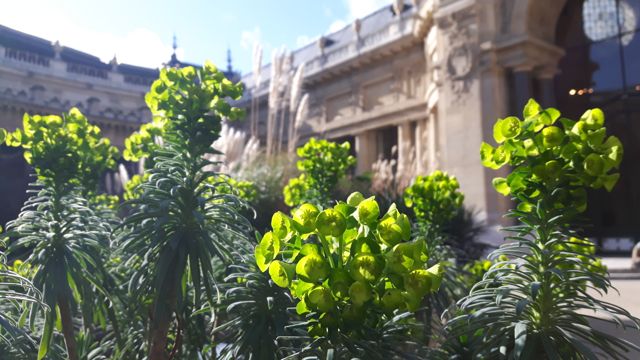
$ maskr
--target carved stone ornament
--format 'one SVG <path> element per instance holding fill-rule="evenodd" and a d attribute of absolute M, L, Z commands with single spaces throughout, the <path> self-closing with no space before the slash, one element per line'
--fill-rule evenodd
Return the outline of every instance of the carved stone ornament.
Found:
<path fill-rule="evenodd" d="M 360 37 L 361 24 L 361 20 L 359 19 L 355 19 L 352 24 L 352 28 L 354 32 L 357 39 L 361 38 Z"/>
<path fill-rule="evenodd" d="M 452 80 L 458 81 L 462 81 L 470 74 L 472 67 L 473 55 L 467 44 L 464 44 L 453 47 L 449 53 L 447 61 L 447 70 Z"/>
<path fill-rule="evenodd" d="M 453 26 L 450 36 L 450 49 L 447 55 L 446 62 L 446 70 L 448 79 L 453 93 L 459 98 L 468 93 L 470 87 L 473 80 L 472 71 L 473 73 L 475 53 L 471 44 L 472 39 L 470 33 L 467 29 L 461 29 L 457 26 Z"/>

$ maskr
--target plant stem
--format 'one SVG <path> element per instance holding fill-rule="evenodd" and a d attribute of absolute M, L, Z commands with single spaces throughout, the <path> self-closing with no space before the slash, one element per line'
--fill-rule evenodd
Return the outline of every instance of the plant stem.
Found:
<path fill-rule="evenodd" d="M 73 320 L 68 300 L 60 296 L 58 299 L 58 307 L 60 312 L 62 328 L 63 335 L 65 340 L 65 344 L 67 349 L 67 354 L 70 360 L 77 360 L 79 359 L 77 350 L 77 346 L 74 333 L 73 324 Z"/>
<path fill-rule="evenodd" d="M 169 329 L 176 306 L 177 300 L 177 290 L 178 284 L 175 276 L 171 276 L 169 282 L 162 287 L 164 291 L 159 292 L 167 295 L 163 297 L 157 295 L 153 310 L 154 317 L 151 324 L 150 335 L 149 360 L 165 360 L 169 358 L 167 351 L 168 335 Z M 175 266 L 170 267 L 175 269 Z"/>
<path fill-rule="evenodd" d="M 431 303 L 431 299 L 429 295 L 428 297 L 425 298 L 425 333 L 426 345 L 429 346 L 431 341 L 432 333 L 433 311 Z"/>
<path fill-rule="evenodd" d="M 318 234 L 320 241 L 322 245 L 323 250 L 325 253 L 325 257 L 328 258 L 330 265 L 333 269 L 334 265 L 333 258 L 332 258 L 330 250 L 326 239 L 323 235 L 319 234 Z"/>

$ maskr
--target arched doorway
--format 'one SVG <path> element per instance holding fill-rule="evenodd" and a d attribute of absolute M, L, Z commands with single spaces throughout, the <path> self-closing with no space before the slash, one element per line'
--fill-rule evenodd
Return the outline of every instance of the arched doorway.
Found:
<path fill-rule="evenodd" d="M 557 106 L 569 118 L 578 118 L 587 108 L 600 107 L 606 114 L 606 125 L 609 132 L 619 137 L 626 149 L 621 167 L 621 179 L 613 192 L 595 191 L 590 195 L 588 213 L 589 223 L 593 225 L 587 228 L 587 235 L 600 240 L 605 251 L 627 251 L 628 247 L 640 240 L 640 0 L 577 0 L 567 2 L 559 18 L 556 29 L 556 44 L 564 49 L 567 53 L 559 62 L 559 73 L 555 79 L 555 93 Z"/>

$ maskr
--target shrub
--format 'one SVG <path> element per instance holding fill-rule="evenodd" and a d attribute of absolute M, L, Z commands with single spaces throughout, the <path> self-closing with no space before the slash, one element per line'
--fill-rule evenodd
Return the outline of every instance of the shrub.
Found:
<path fill-rule="evenodd" d="M 116 149 L 110 145 L 109 140 L 101 137 L 99 128 L 91 124 L 75 107 L 62 116 L 25 115 L 22 128 L 5 136 L 9 146 L 22 146 L 27 163 L 34 167 L 37 177 L 33 196 L 26 203 L 18 218 L 8 224 L 6 238 L 11 239 L 8 249 L 8 254 L 19 256 L 25 253 L 30 254 L 24 262 L 34 268 L 33 283 L 43 294 L 43 301 L 51 311 L 46 312 L 38 359 L 44 358 L 49 350 L 56 322 L 60 322 L 67 350 L 67 356 L 71 359 L 79 359 L 72 316 L 78 304 L 82 304 L 82 315 L 86 318 L 101 317 L 106 318 L 111 311 L 106 300 L 109 295 L 105 289 L 109 276 L 103 267 L 111 229 L 109 223 L 97 215 L 89 205 L 86 197 L 95 197 L 100 173 L 115 166 Z"/>
<path fill-rule="evenodd" d="M 415 214 L 417 223 L 421 226 L 425 228 L 433 229 L 433 231 L 442 231 L 445 225 L 458 215 L 462 208 L 464 196 L 459 190 L 459 184 L 456 178 L 440 171 L 436 171 L 428 176 L 419 176 L 414 180 L 413 184 L 406 188 L 403 195 L 404 202 L 407 207 L 412 209 Z"/>
<path fill-rule="evenodd" d="M 226 98 L 238 99 L 242 93 L 241 85 L 232 83 L 208 61 L 200 70 L 192 67 L 162 69 L 145 98 L 153 114 L 163 125 L 161 146 L 149 148 L 153 167 L 148 172 L 150 176 L 139 185 L 139 198 L 128 201 L 131 211 L 122 226 L 123 232 L 119 241 L 125 266 L 134 270 L 129 282 L 129 290 L 142 305 L 150 303 L 149 350 L 149 358 L 164 359 L 169 356 L 169 330 L 175 315 L 178 326 L 172 353 L 179 352 L 183 329 L 189 329 L 193 323 L 203 332 L 204 314 L 192 315 L 196 310 L 213 309 L 216 295 L 214 281 L 216 276 L 213 264 L 215 260 L 232 261 L 231 252 L 247 245 L 247 236 L 250 232 L 248 222 L 238 212 L 245 205 L 233 195 L 219 193 L 211 183 L 219 174 L 208 170 L 214 164 L 205 158 L 205 154 L 212 152 L 211 144 L 218 138 L 223 117 L 232 121 L 242 115 L 242 111 L 229 105 Z M 204 342 L 193 345 L 199 350 L 204 349 Z M 132 140 L 126 144 L 139 144 L 138 140 Z M 132 149 L 131 154 L 139 154 Z"/>
<path fill-rule="evenodd" d="M 19 315 L 24 311 L 24 305 L 26 304 L 38 306 L 46 309 L 46 305 L 42 301 L 42 294 L 31 282 L 28 278 L 31 271 L 24 271 L 23 269 L 30 269 L 28 265 L 22 266 L 22 261 L 16 260 L 13 266 L 9 266 L 4 255 L 0 250 L 0 350 L 7 359 L 16 359 L 28 357 L 35 352 L 36 344 L 25 330 Z M 0 227 L 0 232 L 2 232 L 2 227 Z M 0 243 L 2 248 L 4 244 Z"/>
<path fill-rule="evenodd" d="M 543 109 L 531 99 L 524 109 L 524 121 L 512 116 L 498 121 L 494 127 L 494 138 L 499 145 L 495 148 L 483 142 L 481 149 L 482 164 L 494 170 L 508 164 L 513 169 L 507 178 L 497 178 L 492 182 L 499 193 L 512 196 L 519 206 L 508 213 L 520 223 L 505 229 L 513 235 L 507 237 L 508 242 L 492 253 L 491 258 L 497 259 L 479 283 L 474 286 L 468 296 L 459 302 L 461 309 L 468 313 L 452 319 L 448 326 L 455 336 L 476 335 L 467 338 L 475 356 L 484 357 L 532 358 L 595 359 L 595 349 L 613 358 L 623 358 L 623 352 L 638 346 L 590 327 L 589 320 L 595 319 L 591 311 L 610 315 L 613 323 L 622 324 L 620 317 L 632 319 L 637 327 L 639 322 L 622 308 L 599 300 L 586 292 L 587 287 L 606 293 L 612 285 L 594 257 L 591 242 L 576 239 L 572 225 L 587 206 L 586 189 L 603 187 L 611 191 L 619 175 L 616 171 L 622 158 L 622 146 L 616 136 L 607 137 L 602 110 L 598 109 L 587 110 L 577 122 L 561 117 L 559 111 L 553 108 Z"/>
<path fill-rule="evenodd" d="M 296 306 L 297 314 L 307 317 L 308 333 L 316 339 L 327 339 L 335 345 L 343 345 L 350 338 L 355 341 L 366 336 L 366 329 L 381 328 L 393 315 L 406 310 L 413 312 L 417 310 L 423 297 L 439 288 L 442 274 L 440 264 L 424 268 L 429 255 L 423 242 L 411 240 L 411 226 L 407 216 L 401 213 L 393 206 L 381 217 L 378 203 L 372 198 L 364 199 L 360 193 L 354 193 L 344 202 L 338 202 L 335 207 L 322 209 L 311 203 L 302 204 L 292 211 L 292 218 L 278 211 L 272 218 L 272 231 L 266 233 L 255 250 L 256 263 L 261 271 L 268 272 L 274 283 L 281 287 L 289 289 L 297 302 Z"/>
<path fill-rule="evenodd" d="M 346 142 L 339 144 L 325 140 L 318 140 L 311 138 L 305 145 L 297 149 L 297 154 L 300 159 L 297 163 L 297 168 L 303 173 L 297 178 L 291 179 L 289 183 L 284 189 L 285 204 L 294 207 L 306 202 L 310 202 L 319 205 L 328 206 L 331 198 L 331 194 L 340 179 L 346 175 L 346 171 L 356 163 L 356 158 L 349 154 L 350 144 Z"/>

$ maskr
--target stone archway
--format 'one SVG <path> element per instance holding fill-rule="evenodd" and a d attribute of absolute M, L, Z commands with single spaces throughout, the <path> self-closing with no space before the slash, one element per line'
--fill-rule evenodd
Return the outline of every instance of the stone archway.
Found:
<path fill-rule="evenodd" d="M 501 4 L 503 19 L 503 29 L 513 36 L 524 36 L 528 35 L 553 44 L 555 41 L 555 33 L 559 17 L 568 0 L 500 0 Z"/>

